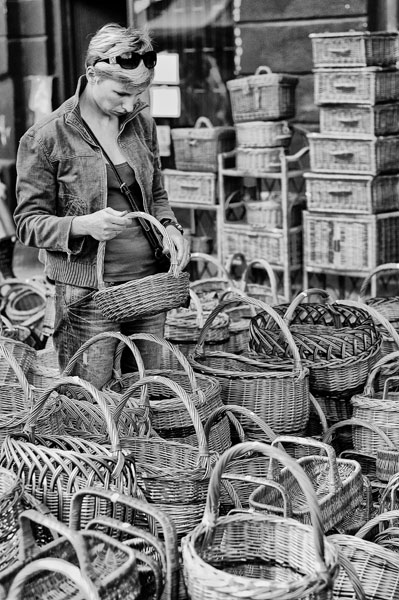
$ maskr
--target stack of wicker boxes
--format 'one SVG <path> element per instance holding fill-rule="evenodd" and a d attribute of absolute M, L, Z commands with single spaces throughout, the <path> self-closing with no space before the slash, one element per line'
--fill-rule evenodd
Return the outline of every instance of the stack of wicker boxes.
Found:
<path fill-rule="evenodd" d="M 292 137 L 292 131 L 286 120 L 295 116 L 295 89 L 299 79 L 294 76 L 272 72 L 268 66 L 259 66 L 254 74 L 228 81 L 227 86 L 230 96 L 233 119 L 236 131 L 235 172 L 245 178 L 256 178 L 258 181 L 256 198 L 243 195 L 245 210 L 243 221 L 224 223 L 224 243 L 226 256 L 236 252 L 242 252 L 248 259 L 261 258 L 278 267 L 283 267 L 284 244 L 283 233 L 282 186 L 278 175 L 270 178 L 270 174 L 278 174 L 281 170 L 281 154 L 286 153 Z M 302 230 L 299 222 L 298 226 L 290 231 L 290 243 L 295 256 L 292 260 L 296 263 L 301 262 Z"/>
<path fill-rule="evenodd" d="M 323 273 L 363 278 L 378 264 L 397 261 L 399 256 L 399 72 L 396 67 L 398 34 L 394 32 L 347 32 L 337 33 L 311 34 L 315 83 L 315 103 L 320 106 L 320 133 L 308 134 L 310 149 L 310 172 L 306 173 L 307 209 L 304 214 L 304 266 L 306 287 L 308 272 Z"/>

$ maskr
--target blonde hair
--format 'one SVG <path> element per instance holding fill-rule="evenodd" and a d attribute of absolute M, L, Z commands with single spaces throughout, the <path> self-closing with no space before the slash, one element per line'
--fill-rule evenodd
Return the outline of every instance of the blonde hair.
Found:
<path fill-rule="evenodd" d="M 131 70 L 123 70 L 117 65 L 99 61 L 113 57 L 134 52 L 144 53 L 153 49 L 152 38 L 147 30 L 139 30 L 132 27 L 124 27 L 116 23 L 109 23 L 101 28 L 95 33 L 90 42 L 87 51 L 85 61 L 85 68 L 93 67 L 97 76 L 101 78 L 109 78 L 117 80 L 129 85 L 141 85 L 148 86 L 152 81 L 154 74 L 153 69 L 148 69 L 144 67 L 144 73 L 142 68 Z"/>

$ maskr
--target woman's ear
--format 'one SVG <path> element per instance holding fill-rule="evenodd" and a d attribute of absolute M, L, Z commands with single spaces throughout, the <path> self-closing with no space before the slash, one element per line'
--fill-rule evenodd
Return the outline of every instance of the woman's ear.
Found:
<path fill-rule="evenodd" d="M 86 76 L 89 83 L 95 83 L 96 76 L 94 68 L 92 66 L 88 66 L 86 69 Z"/>

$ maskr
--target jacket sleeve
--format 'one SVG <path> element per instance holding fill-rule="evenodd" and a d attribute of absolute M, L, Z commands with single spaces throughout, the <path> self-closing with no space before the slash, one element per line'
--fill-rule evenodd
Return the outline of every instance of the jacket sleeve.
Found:
<path fill-rule="evenodd" d="M 154 216 L 159 220 L 166 218 L 176 220 L 176 217 L 169 203 L 167 192 L 164 187 L 158 141 L 155 121 L 152 118 L 152 142 L 154 166 L 153 185 L 152 191 L 154 211 Z"/>
<path fill-rule="evenodd" d="M 69 254 L 79 253 L 84 242 L 84 238 L 70 238 L 70 232 L 73 216 L 57 216 L 57 186 L 56 167 L 50 160 L 43 143 L 32 131 L 28 130 L 21 138 L 17 154 L 17 179 L 16 186 L 17 206 L 14 213 L 17 237 L 25 245 L 52 251 L 60 251 Z"/>

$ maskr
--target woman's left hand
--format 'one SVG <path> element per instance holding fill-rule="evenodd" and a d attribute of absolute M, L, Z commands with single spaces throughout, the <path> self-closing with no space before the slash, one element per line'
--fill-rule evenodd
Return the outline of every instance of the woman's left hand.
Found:
<path fill-rule="evenodd" d="M 188 263 L 190 259 L 190 252 L 189 241 L 172 225 L 168 225 L 166 228 L 169 237 L 171 241 L 174 245 L 177 252 L 177 260 L 180 270 L 183 270 Z M 169 251 L 167 244 L 164 239 L 164 251 Z"/>

